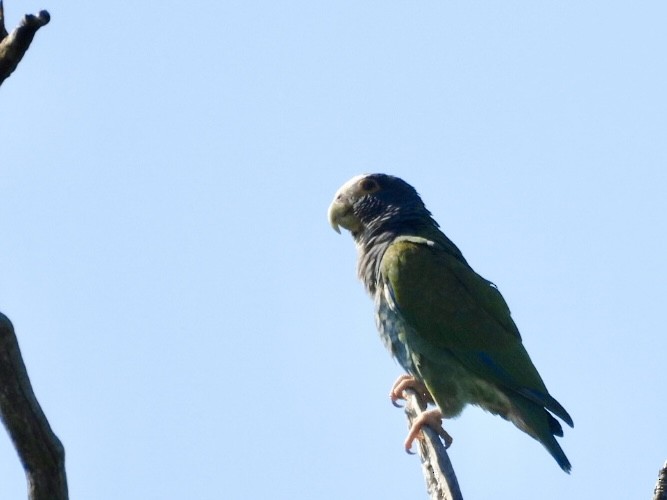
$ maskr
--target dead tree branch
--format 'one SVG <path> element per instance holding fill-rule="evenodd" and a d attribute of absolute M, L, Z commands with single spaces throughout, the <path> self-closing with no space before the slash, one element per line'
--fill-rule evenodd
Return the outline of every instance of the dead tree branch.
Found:
<path fill-rule="evenodd" d="M 26 474 L 28 486 L 28 499 L 33 500 L 67 500 L 68 492 L 64 461 L 64 448 L 52 430 L 34 394 L 19 347 L 12 323 L 4 314 L 0 313 L 0 418 L 5 426 L 13 443 Z M 51 21 L 49 13 L 43 9 L 37 16 L 29 14 L 25 15 L 18 27 L 8 34 L 5 26 L 3 1 L 0 0 L 0 85 L 15 70 L 31 43 L 37 30 Z"/>
<path fill-rule="evenodd" d="M 658 479 L 656 486 L 655 485 L 653 500 L 667 500 L 667 461 L 665 463 L 659 472 Z"/>
<path fill-rule="evenodd" d="M 0 313 L 0 416 L 17 451 L 26 474 L 28 485 L 28 499 L 33 500 L 67 500 L 68 495 L 64 461 L 64 448 L 52 430 L 34 394 L 20 351 L 12 323 L 4 314 Z"/>
<path fill-rule="evenodd" d="M 427 490 L 431 500 L 464 500 L 462 496 L 454 470 L 443 443 L 437 432 L 426 426 L 421 429 L 425 439 L 419 439 L 419 453 L 422 464 L 422 470 L 426 483 Z M 411 389 L 405 390 L 406 400 L 405 412 L 408 418 L 410 428 L 415 419 L 426 410 L 426 406 L 420 399 L 416 392 Z"/>
<path fill-rule="evenodd" d="M 45 10 L 40 11 L 36 16 L 31 14 L 26 14 L 23 18 L 18 27 L 14 29 L 11 33 L 8 33 L 5 27 L 4 16 L 4 9 L 2 0 L 0 0 L 0 85 L 8 78 L 15 69 L 28 49 L 32 41 L 37 30 L 48 23 L 50 20 L 50 14 Z"/>

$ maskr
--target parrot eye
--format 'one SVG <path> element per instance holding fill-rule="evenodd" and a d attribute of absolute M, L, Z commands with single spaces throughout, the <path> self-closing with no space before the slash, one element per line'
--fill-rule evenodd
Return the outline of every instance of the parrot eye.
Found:
<path fill-rule="evenodd" d="M 368 193 L 371 193 L 376 191 L 379 190 L 379 186 L 378 186 L 377 182 L 371 179 L 366 179 L 362 181 L 360 186 L 362 190 Z"/>

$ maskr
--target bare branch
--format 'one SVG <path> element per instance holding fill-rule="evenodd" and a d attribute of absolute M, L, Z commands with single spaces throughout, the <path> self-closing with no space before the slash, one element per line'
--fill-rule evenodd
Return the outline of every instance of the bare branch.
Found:
<path fill-rule="evenodd" d="M 464 500 L 462 496 L 454 470 L 443 443 L 437 432 L 426 426 L 421 429 L 425 439 L 419 439 L 419 453 L 422 463 L 422 469 L 426 483 L 428 493 L 431 500 Z M 405 389 L 406 401 L 405 412 L 408 418 L 410 428 L 415 419 L 426 410 L 426 406 L 420 399 L 416 392 L 411 389 Z"/>
<path fill-rule="evenodd" d="M 64 461 L 64 448 L 52 430 L 34 394 L 20 351 L 12 323 L 4 314 L 0 313 L 0 416 L 17 451 L 27 477 L 29 500 L 67 500 L 68 495 Z"/>
<path fill-rule="evenodd" d="M 25 15 L 18 27 L 8 34 L 4 21 L 4 9 L 2 0 L 0 0 L 0 85 L 14 71 L 28 49 L 32 41 L 37 30 L 50 22 L 50 14 L 45 10 L 40 11 L 36 16 L 31 14 Z"/>
<path fill-rule="evenodd" d="M 658 479 L 656 486 L 655 485 L 653 500 L 667 500 L 667 461 L 665 463 L 659 472 Z"/>

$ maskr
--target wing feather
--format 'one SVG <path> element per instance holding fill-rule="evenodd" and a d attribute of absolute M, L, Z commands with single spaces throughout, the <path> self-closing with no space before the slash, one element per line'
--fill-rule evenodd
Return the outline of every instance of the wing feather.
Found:
<path fill-rule="evenodd" d="M 522 343 L 518 329 L 511 317 L 509 307 L 495 285 L 477 274 L 468 264 L 433 241 L 417 237 L 401 237 L 394 241 L 384 254 L 381 265 L 381 273 L 395 306 L 414 333 L 406 340 L 412 350 L 435 360 L 443 358 L 443 351 L 452 355 L 472 373 L 501 387 L 511 390 L 548 409 L 572 426 L 572 420 L 562 406 L 550 395 Z"/>

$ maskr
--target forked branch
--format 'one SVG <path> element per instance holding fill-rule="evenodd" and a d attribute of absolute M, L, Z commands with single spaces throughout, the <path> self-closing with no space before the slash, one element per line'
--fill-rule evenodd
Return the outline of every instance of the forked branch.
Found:
<path fill-rule="evenodd" d="M 45 10 L 40 11 L 37 15 L 26 14 L 21 21 L 18 27 L 14 29 L 11 33 L 7 32 L 4 20 L 4 8 L 2 0 L 0 0 L 0 85 L 15 70 L 31 43 L 37 30 L 50 22 L 50 14 Z"/>

